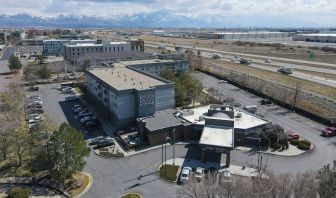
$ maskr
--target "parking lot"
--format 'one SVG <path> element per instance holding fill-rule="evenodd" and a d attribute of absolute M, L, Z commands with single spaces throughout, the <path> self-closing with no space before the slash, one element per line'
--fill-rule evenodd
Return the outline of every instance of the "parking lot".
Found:
<path fill-rule="evenodd" d="M 60 85 L 58 82 L 53 84 L 39 85 L 40 88 L 39 91 L 33 91 L 35 92 L 28 91 L 28 96 L 35 95 L 39 95 L 42 97 L 43 105 L 45 113 L 55 126 L 59 126 L 63 122 L 68 122 L 72 126 L 78 130 L 84 133 L 86 139 L 88 139 L 103 134 L 101 130 L 95 130 L 94 132 L 90 132 L 82 125 L 80 121 L 72 111 L 72 107 L 75 105 L 81 105 L 80 100 L 70 101 L 65 101 L 65 98 L 74 94 L 70 93 L 62 93 L 59 89 Z"/>

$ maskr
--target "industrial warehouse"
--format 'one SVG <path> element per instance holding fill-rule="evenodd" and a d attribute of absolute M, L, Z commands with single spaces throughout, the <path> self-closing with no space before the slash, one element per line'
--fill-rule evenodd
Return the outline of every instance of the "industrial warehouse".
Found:
<path fill-rule="evenodd" d="M 336 43 L 336 34 L 298 34 L 294 36 L 293 35 L 293 40 L 296 41 L 316 42 L 329 43 Z"/>
<path fill-rule="evenodd" d="M 263 32 L 217 32 L 199 33 L 198 36 L 199 38 L 210 39 L 222 39 L 226 40 L 235 39 L 257 38 L 281 38 L 290 36 L 290 33 L 288 32 L 269 32 L 265 31 Z"/>

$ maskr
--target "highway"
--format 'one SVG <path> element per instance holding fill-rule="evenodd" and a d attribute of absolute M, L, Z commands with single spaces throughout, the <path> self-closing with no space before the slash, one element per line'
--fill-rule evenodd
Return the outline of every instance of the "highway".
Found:
<path fill-rule="evenodd" d="M 329 74 L 335 74 L 336 76 L 336 67 L 331 69 L 312 67 L 314 66 L 295 65 L 279 62 L 265 63 L 265 59 L 249 59 L 253 62 L 248 66 L 253 67 L 260 69 L 276 72 L 281 67 L 289 67 L 294 68 L 294 72 L 291 76 L 305 80 L 311 81 L 314 82 L 328 86 L 335 87 L 336 89 L 336 80 L 328 79 L 322 77 L 317 75 L 312 75 L 305 73 L 301 71 L 295 71 L 295 69 L 298 69 L 313 72 L 317 72 Z M 230 55 L 222 53 L 217 53 L 221 55 L 221 59 L 220 60 L 228 62 L 232 62 L 239 63 L 239 58 L 234 57 L 238 55 Z M 212 58 L 214 52 L 202 51 L 201 56 L 208 58 Z M 167 50 L 175 51 L 175 48 L 171 46 L 167 45 L 165 45 Z M 148 44 L 146 42 L 145 46 L 153 47 L 157 48 L 158 44 Z M 192 48 L 193 50 L 197 50 L 199 48 Z"/>
<path fill-rule="evenodd" d="M 336 64 L 324 63 L 320 62 L 308 61 L 303 60 L 291 59 L 275 57 L 266 56 L 250 54 L 246 53 L 233 52 L 229 51 L 218 50 L 208 49 L 210 48 L 197 47 L 182 45 L 177 45 L 184 49 L 197 50 L 199 50 L 203 52 L 207 52 L 223 54 L 231 55 L 236 56 L 242 56 L 247 58 L 247 57 L 251 59 L 252 58 L 263 59 L 261 60 L 270 59 L 276 61 L 289 62 L 293 64 L 304 64 L 320 66 L 335 68 L 336 70 Z M 161 43 L 150 42 L 146 42 L 146 45 L 151 46 L 165 45 L 167 47 L 175 47 L 175 46 L 171 44 Z"/>

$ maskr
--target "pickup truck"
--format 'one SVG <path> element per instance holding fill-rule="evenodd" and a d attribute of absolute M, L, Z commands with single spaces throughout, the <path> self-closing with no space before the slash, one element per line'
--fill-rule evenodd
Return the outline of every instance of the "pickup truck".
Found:
<path fill-rule="evenodd" d="M 336 127 L 327 127 L 323 130 L 322 131 L 322 136 L 327 137 L 329 137 L 336 136 Z"/>
<path fill-rule="evenodd" d="M 287 74 L 288 75 L 293 73 L 293 68 L 285 67 L 280 67 L 282 68 L 278 69 L 278 72 L 285 74 Z"/>

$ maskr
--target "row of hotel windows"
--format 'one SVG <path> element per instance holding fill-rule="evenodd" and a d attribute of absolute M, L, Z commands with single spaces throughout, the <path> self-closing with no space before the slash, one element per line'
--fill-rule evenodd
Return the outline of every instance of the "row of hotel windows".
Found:
<path fill-rule="evenodd" d="M 123 45 L 120 49 L 120 47 L 115 48 L 117 47 L 113 47 L 113 51 L 114 53 L 117 49 L 118 52 L 123 51 L 124 51 Z M 96 52 L 103 52 L 103 47 L 97 48 L 96 46 L 95 51 Z M 72 48 L 72 55 L 75 55 L 75 50 L 76 49 Z M 82 54 L 86 53 L 85 52 L 85 48 L 81 48 Z M 80 55 L 80 50 L 81 49 L 77 48 L 77 54 Z M 90 48 L 86 48 L 86 52 L 89 53 L 90 49 Z M 109 47 L 109 53 L 110 52 L 112 52 L 112 47 Z M 94 48 L 91 48 L 91 54 L 92 53 L 94 52 Z M 107 52 L 108 50 L 107 46 L 106 48 L 105 46 L 105 52 Z"/>

